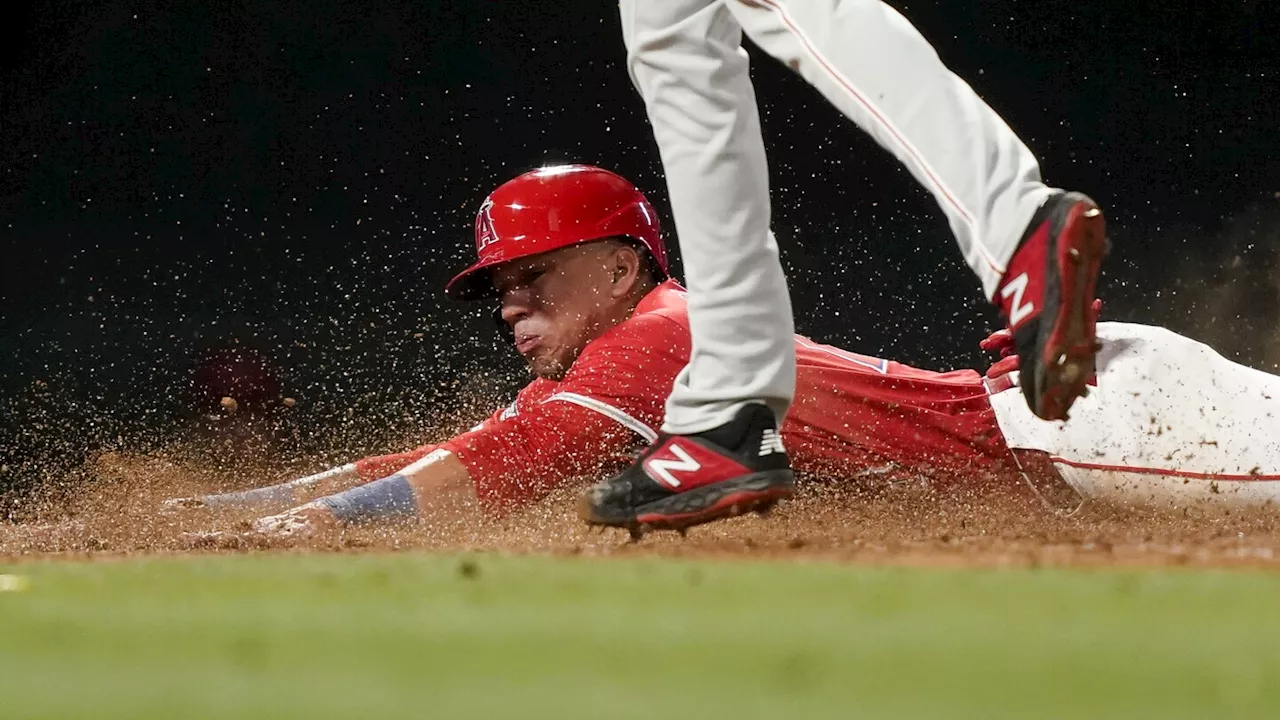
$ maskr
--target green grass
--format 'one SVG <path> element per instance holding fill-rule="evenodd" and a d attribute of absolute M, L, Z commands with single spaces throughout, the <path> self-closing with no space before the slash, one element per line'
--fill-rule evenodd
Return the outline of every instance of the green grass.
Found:
<path fill-rule="evenodd" d="M 29 576 L 29 590 L 0 593 L 0 718 L 319 718 L 591 718 L 1012 717 L 1280 717 L 1280 575 L 1238 572 L 955 571 L 856 567 L 813 563 L 712 563 L 680 561 L 398 554 L 385 556 L 275 555 L 20 565 L 0 570 Z M 470 576 L 459 568 L 473 561 L 478 571 Z"/>

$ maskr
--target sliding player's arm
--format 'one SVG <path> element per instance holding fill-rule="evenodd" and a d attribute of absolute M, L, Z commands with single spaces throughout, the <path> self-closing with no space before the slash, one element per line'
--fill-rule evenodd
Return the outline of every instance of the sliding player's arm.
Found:
<path fill-rule="evenodd" d="M 369 457 L 299 478 L 272 485 L 239 491 L 163 500 L 162 506 L 169 510 L 200 508 L 230 508 L 268 510 L 274 508 L 285 508 L 339 492 L 392 474 L 425 457 L 438 448 L 438 444 L 428 444 L 407 452 Z"/>
<path fill-rule="evenodd" d="M 295 479 L 267 486 L 232 492 L 168 499 L 162 502 L 163 508 L 171 510 L 198 508 L 227 508 L 269 510 L 286 508 L 340 492 L 365 483 L 394 474 L 428 455 L 438 448 L 440 444 L 427 444 L 406 452 L 368 457 Z M 499 420 L 504 410 L 498 410 L 483 422 L 471 429 L 476 430 Z"/>
<path fill-rule="evenodd" d="M 538 501 L 557 488 L 580 479 L 595 479 L 622 459 L 627 451 L 654 439 L 667 392 L 680 366 L 680 347 L 645 348 L 638 340 L 621 333 L 616 342 L 602 343 L 583 355 L 562 383 L 539 381 L 525 389 L 512 407 L 482 425 L 437 447 L 425 457 L 386 477 L 316 501 L 277 516 L 261 520 L 256 526 L 260 531 L 291 534 L 296 528 L 410 517 L 431 521 L 438 513 L 481 510 L 498 515 Z M 656 362 L 668 354 L 673 354 L 676 362 Z"/>

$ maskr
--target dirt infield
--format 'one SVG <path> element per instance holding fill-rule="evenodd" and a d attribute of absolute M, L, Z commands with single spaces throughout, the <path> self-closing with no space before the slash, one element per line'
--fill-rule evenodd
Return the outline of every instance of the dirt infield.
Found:
<path fill-rule="evenodd" d="M 572 514 L 570 492 L 554 496 L 533 509 L 499 521 L 457 522 L 435 527 L 355 528 L 337 537 L 284 546 L 226 540 L 215 547 L 193 543 L 188 533 L 212 530 L 234 531 L 259 514 L 200 511 L 166 514 L 157 511 L 160 499 L 226 487 L 203 470 L 165 459 L 108 455 L 98 459 L 87 483 L 69 497 L 29 508 L 26 516 L 0 527 L 0 562 L 42 559 L 104 559 L 139 555 L 253 551 L 360 552 L 409 550 L 480 551 L 605 556 L 653 555 L 678 557 L 827 559 L 860 563 L 968 567 L 1084 566 L 1089 567 L 1242 566 L 1280 569 L 1280 519 L 1273 517 L 1198 518 L 1111 512 L 1087 506 L 1073 515 L 1049 510 L 1031 492 L 935 491 L 915 482 L 852 492 L 833 483 L 803 482 L 798 497 L 766 518 L 748 516 L 692 529 L 685 538 L 673 533 L 656 533 L 632 543 L 624 533 L 588 531 Z"/>

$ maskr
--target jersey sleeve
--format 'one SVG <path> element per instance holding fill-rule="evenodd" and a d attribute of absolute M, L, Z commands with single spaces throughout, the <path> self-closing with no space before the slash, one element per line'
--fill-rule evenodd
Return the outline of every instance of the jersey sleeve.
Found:
<path fill-rule="evenodd" d="M 648 313 L 631 319 L 590 344 L 561 382 L 537 381 L 526 388 L 508 410 L 440 446 L 454 453 L 468 469 L 481 504 L 490 512 L 503 513 L 539 500 L 557 488 L 573 481 L 599 477 L 605 469 L 619 465 L 627 452 L 656 439 L 666 399 L 675 378 L 688 357 L 688 337 L 673 320 Z"/>
<path fill-rule="evenodd" d="M 357 474 L 362 482 L 370 482 L 393 474 L 422 458 L 437 449 L 440 445 L 428 444 L 407 452 L 365 458 L 355 462 Z"/>
<path fill-rule="evenodd" d="M 354 463 L 360 482 L 370 482 L 393 474 L 442 447 L 439 443 L 431 443 L 406 452 L 364 458 Z M 513 412 L 514 404 L 504 409 L 498 409 L 480 423 L 471 428 L 469 432 L 478 430 L 499 421 L 506 415 Z M 529 390 L 537 391 L 536 382 Z"/>

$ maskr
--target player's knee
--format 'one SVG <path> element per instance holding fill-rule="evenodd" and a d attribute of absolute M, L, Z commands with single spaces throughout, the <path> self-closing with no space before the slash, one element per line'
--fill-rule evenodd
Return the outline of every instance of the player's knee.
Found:
<path fill-rule="evenodd" d="M 1103 347 L 1098 359 L 1101 371 L 1112 365 L 1128 368 L 1150 378 L 1167 378 L 1170 372 L 1182 375 L 1207 369 L 1226 360 L 1209 346 L 1164 328 L 1151 326 L 1116 323 L 1109 323 L 1102 337 Z"/>

